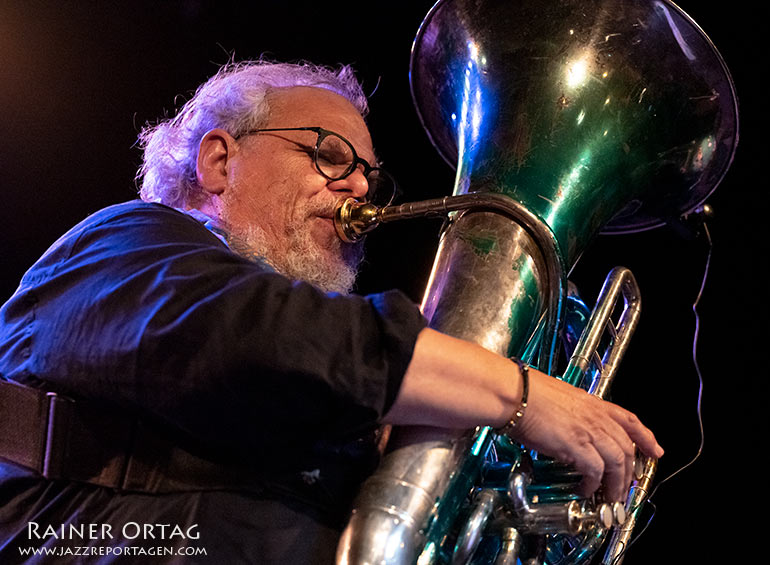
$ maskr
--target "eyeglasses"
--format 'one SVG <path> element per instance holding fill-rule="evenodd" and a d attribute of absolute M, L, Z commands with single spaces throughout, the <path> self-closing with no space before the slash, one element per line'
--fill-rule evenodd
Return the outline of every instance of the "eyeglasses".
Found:
<path fill-rule="evenodd" d="M 238 135 L 236 139 L 248 135 L 252 135 L 267 132 L 292 131 L 309 131 L 316 132 L 317 136 L 312 155 L 315 167 L 322 176 L 332 181 L 344 179 L 353 173 L 359 164 L 363 166 L 363 173 L 368 183 L 367 201 L 379 206 L 389 205 L 395 197 L 398 189 L 395 179 L 386 171 L 379 167 L 373 167 L 365 160 L 358 156 L 351 142 L 339 134 L 320 127 L 296 127 L 292 128 L 267 128 L 250 130 Z"/>

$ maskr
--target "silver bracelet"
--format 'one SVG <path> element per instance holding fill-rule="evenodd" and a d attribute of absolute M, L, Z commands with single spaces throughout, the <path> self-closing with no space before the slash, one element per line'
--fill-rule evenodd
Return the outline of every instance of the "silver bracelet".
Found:
<path fill-rule="evenodd" d="M 513 430 L 523 416 L 527 407 L 529 387 L 529 366 L 519 359 L 514 357 L 515 358 L 510 359 L 518 365 L 522 379 L 522 385 L 523 387 L 520 404 L 516 409 L 507 423 L 497 430 L 497 433 L 501 434 L 505 434 Z"/>

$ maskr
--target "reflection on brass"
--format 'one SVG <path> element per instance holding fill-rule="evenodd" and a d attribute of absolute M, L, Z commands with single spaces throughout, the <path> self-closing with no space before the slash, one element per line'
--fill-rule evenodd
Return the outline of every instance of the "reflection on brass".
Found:
<path fill-rule="evenodd" d="M 443 233 L 421 308 L 432 328 L 479 344 L 501 355 L 516 355 L 543 371 L 552 372 L 561 334 L 572 358 L 562 379 L 605 396 L 640 314 L 639 292 L 629 270 L 613 270 L 588 321 L 583 320 L 573 341 L 566 323 L 567 275 L 598 232 L 632 232 L 652 228 L 699 208 L 721 180 L 731 162 L 737 141 L 737 105 L 733 84 L 724 63 L 710 41 L 688 16 L 668 0 L 440 0 L 425 18 L 413 46 L 410 77 L 414 101 L 423 126 L 437 151 L 457 171 L 452 196 L 382 208 L 349 201 L 339 207 L 334 221 L 341 239 L 353 242 L 381 224 L 403 219 L 452 213 Z M 604 563 L 619 563 L 654 474 L 655 460 L 644 460 L 644 478 L 634 486 L 625 509 L 599 498 L 583 499 L 575 493 L 580 479 L 571 467 L 542 457 L 532 459 L 524 448 L 486 427 L 458 434 L 445 430 L 404 427 L 392 429 L 390 448 L 377 472 L 364 484 L 337 550 L 340 565 L 468 563 L 483 536 L 498 536 L 502 552 L 489 558 L 498 563 L 582 563 L 590 560 L 607 538 L 610 525 L 616 530 Z M 616 300 L 624 304 L 619 320 L 610 320 Z"/>

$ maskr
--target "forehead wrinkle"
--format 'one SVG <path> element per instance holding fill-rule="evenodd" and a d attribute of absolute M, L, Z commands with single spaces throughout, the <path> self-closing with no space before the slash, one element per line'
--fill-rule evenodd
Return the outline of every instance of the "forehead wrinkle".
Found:
<path fill-rule="evenodd" d="M 317 87 L 300 86 L 274 89 L 270 92 L 271 112 L 269 127 L 321 127 L 341 135 L 350 141 L 360 156 L 366 156 L 362 152 L 366 146 L 368 156 L 368 148 L 372 147 L 370 133 L 363 117 L 346 98 L 332 91 Z"/>

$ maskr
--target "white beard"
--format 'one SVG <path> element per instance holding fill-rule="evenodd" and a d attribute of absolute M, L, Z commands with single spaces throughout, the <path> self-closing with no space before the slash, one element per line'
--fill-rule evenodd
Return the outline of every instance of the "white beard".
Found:
<path fill-rule="evenodd" d="M 307 282 L 326 292 L 335 292 L 347 294 L 352 291 L 363 256 L 363 243 L 348 244 L 336 237 L 329 239 L 323 246 L 314 239 L 307 224 L 310 220 L 300 221 L 286 227 L 284 237 L 281 241 L 277 241 L 258 225 L 250 224 L 244 227 L 227 226 L 228 243 L 233 251 L 251 260 L 255 259 L 264 261 L 279 273 L 293 280 L 299 280 Z M 311 205 L 306 205 L 304 210 L 294 216 L 301 218 L 313 218 Z"/>

